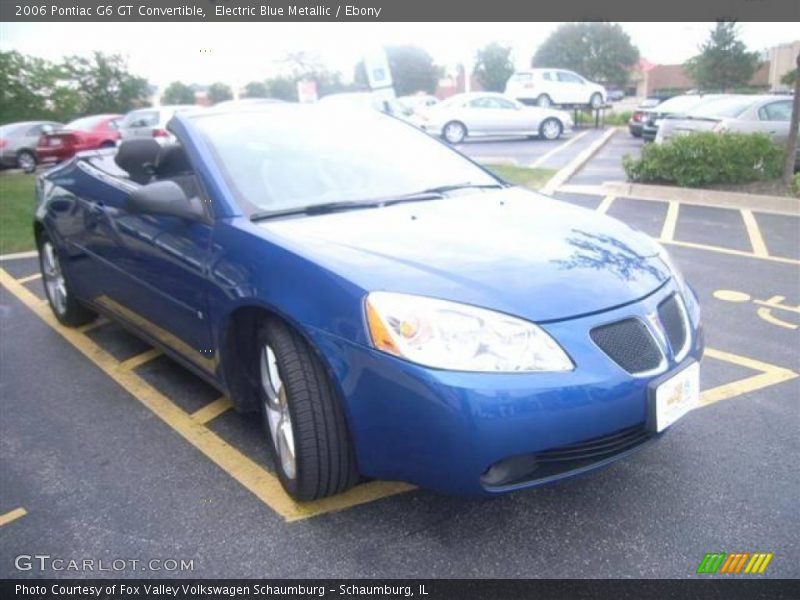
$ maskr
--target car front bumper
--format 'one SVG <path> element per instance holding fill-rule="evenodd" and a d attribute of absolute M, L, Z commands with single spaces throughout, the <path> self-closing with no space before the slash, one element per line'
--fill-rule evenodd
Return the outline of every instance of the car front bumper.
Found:
<path fill-rule="evenodd" d="M 649 428 L 649 386 L 701 358 L 703 345 L 696 298 L 685 300 L 691 335 L 688 354 L 677 363 L 669 354 L 662 370 L 642 378 L 626 372 L 594 344 L 588 333 L 594 327 L 633 316 L 644 319 L 653 314 L 659 303 L 676 291 L 672 279 L 659 290 L 639 302 L 599 314 L 541 325 L 573 357 L 574 371 L 557 373 L 470 373 L 430 369 L 318 331 L 311 332 L 312 340 L 328 363 L 344 403 L 361 473 L 369 477 L 410 482 L 429 489 L 464 495 L 490 495 L 539 485 L 597 468 L 619 459 L 657 437 Z M 485 478 L 491 467 L 514 457 L 567 455 L 577 449 L 582 462 L 564 463 L 510 484 L 494 485 Z M 615 452 L 596 454 L 586 452 L 599 444 Z"/>

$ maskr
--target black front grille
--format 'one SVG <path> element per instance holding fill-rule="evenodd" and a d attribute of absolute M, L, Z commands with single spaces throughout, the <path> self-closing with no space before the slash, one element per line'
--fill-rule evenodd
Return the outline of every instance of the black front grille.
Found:
<path fill-rule="evenodd" d="M 658 311 L 659 318 L 663 326 L 670 344 L 673 353 L 678 354 L 685 345 L 687 338 L 687 332 L 685 319 L 679 303 L 678 297 L 674 294 L 659 304 Z"/>
<path fill-rule="evenodd" d="M 633 374 L 646 372 L 655 369 L 661 364 L 662 356 L 655 340 L 645 324 L 638 319 L 631 318 L 601 326 L 591 330 L 590 335 L 592 339 L 611 359 L 628 372 Z"/>
<path fill-rule="evenodd" d="M 585 468 L 636 448 L 653 437 L 652 433 L 641 424 L 606 435 L 575 444 L 542 451 L 534 454 L 514 457 L 499 462 L 492 466 L 481 478 L 482 484 L 489 489 L 546 479 Z"/>

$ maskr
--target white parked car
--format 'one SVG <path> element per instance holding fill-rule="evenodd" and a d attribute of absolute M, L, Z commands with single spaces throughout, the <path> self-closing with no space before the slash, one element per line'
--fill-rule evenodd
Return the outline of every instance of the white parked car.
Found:
<path fill-rule="evenodd" d="M 157 141 L 167 143 L 176 141 L 167 129 L 167 124 L 175 113 L 179 112 L 200 109 L 195 105 L 166 105 L 161 106 L 134 110 L 126 114 L 119 123 L 119 131 L 121 140 L 137 138 L 155 138 Z"/>
<path fill-rule="evenodd" d="M 589 81 L 571 71 L 560 69 L 533 69 L 524 71 L 517 71 L 507 81 L 505 91 L 506 95 L 513 97 L 526 104 L 535 104 L 542 107 L 549 107 L 553 105 L 587 105 L 596 108 L 605 104 L 607 97 L 606 89 L 601 85 Z"/>
<path fill-rule="evenodd" d="M 711 131 L 716 133 L 729 132 L 766 134 L 778 145 L 785 146 L 789 135 L 793 100 L 791 96 L 785 97 L 770 95 L 727 95 L 707 101 L 681 115 L 675 115 L 662 120 L 654 141 L 659 145 L 674 137 L 695 132 Z M 795 162 L 800 165 L 800 152 Z"/>
<path fill-rule="evenodd" d="M 502 94 L 481 92 L 461 94 L 452 97 L 429 108 L 420 110 L 412 120 L 425 131 L 434 135 L 440 135 L 449 143 L 459 143 L 468 137 L 491 136 L 514 136 L 521 135 L 538 137 L 548 140 L 558 139 L 563 133 L 572 129 L 573 125 L 572 119 L 568 112 L 547 108 L 527 106 Z"/>
<path fill-rule="evenodd" d="M 375 110 L 386 113 L 404 120 L 408 120 L 413 111 L 400 102 L 397 98 L 389 99 L 385 99 L 371 92 L 344 92 L 326 95 L 320 98 L 318 102 L 325 105 L 340 108 L 347 110 Z"/>
<path fill-rule="evenodd" d="M 439 99 L 432 95 L 419 93 L 421 94 L 416 94 L 398 97 L 397 100 L 401 104 L 415 112 L 428 107 L 438 104 Z"/>

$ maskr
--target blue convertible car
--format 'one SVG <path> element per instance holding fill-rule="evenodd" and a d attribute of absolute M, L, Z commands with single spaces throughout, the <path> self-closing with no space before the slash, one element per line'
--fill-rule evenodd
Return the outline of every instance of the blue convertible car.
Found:
<path fill-rule="evenodd" d="M 240 412 L 259 413 L 281 482 L 292 497 L 303 501 L 341 492 L 365 477 L 408 481 L 429 488 L 458 494 L 494 494 L 541 484 L 603 466 L 642 447 L 696 405 L 702 341 L 698 301 L 662 248 L 647 236 L 611 218 L 508 185 L 447 146 L 395 118 L 293 103 L 177 114 L 169 124 L 177 142 L 159 146 L 153 139 L 128 139 L 116 149 L 84 154 L 38 177 L 35 229 L 47 297 L 59 321 L 77 327 L 102 312 L 157 346 L 226 393 Z"/>

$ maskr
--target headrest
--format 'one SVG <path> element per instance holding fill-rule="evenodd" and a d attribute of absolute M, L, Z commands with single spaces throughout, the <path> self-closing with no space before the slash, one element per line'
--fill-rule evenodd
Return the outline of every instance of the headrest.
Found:
<path fill-rule="evenodd" d="M 165 178 L 188 174 L 193 172 L 190 162 L 183 146 L 176 144 L 170 144 L 161 147 L 156 158 L 155 165 L 155 173 L 157 178 Z"/>
<path fill-rule="evenodd" d="M 152 178 L 154 165 L 158 154 L 161 147 L 157 141 L 151 138 L 123 140 L 120 144 L 114 162 L 122 169 L 127 172 L 131 180 L 143 185 L 149 183 Z"/>

